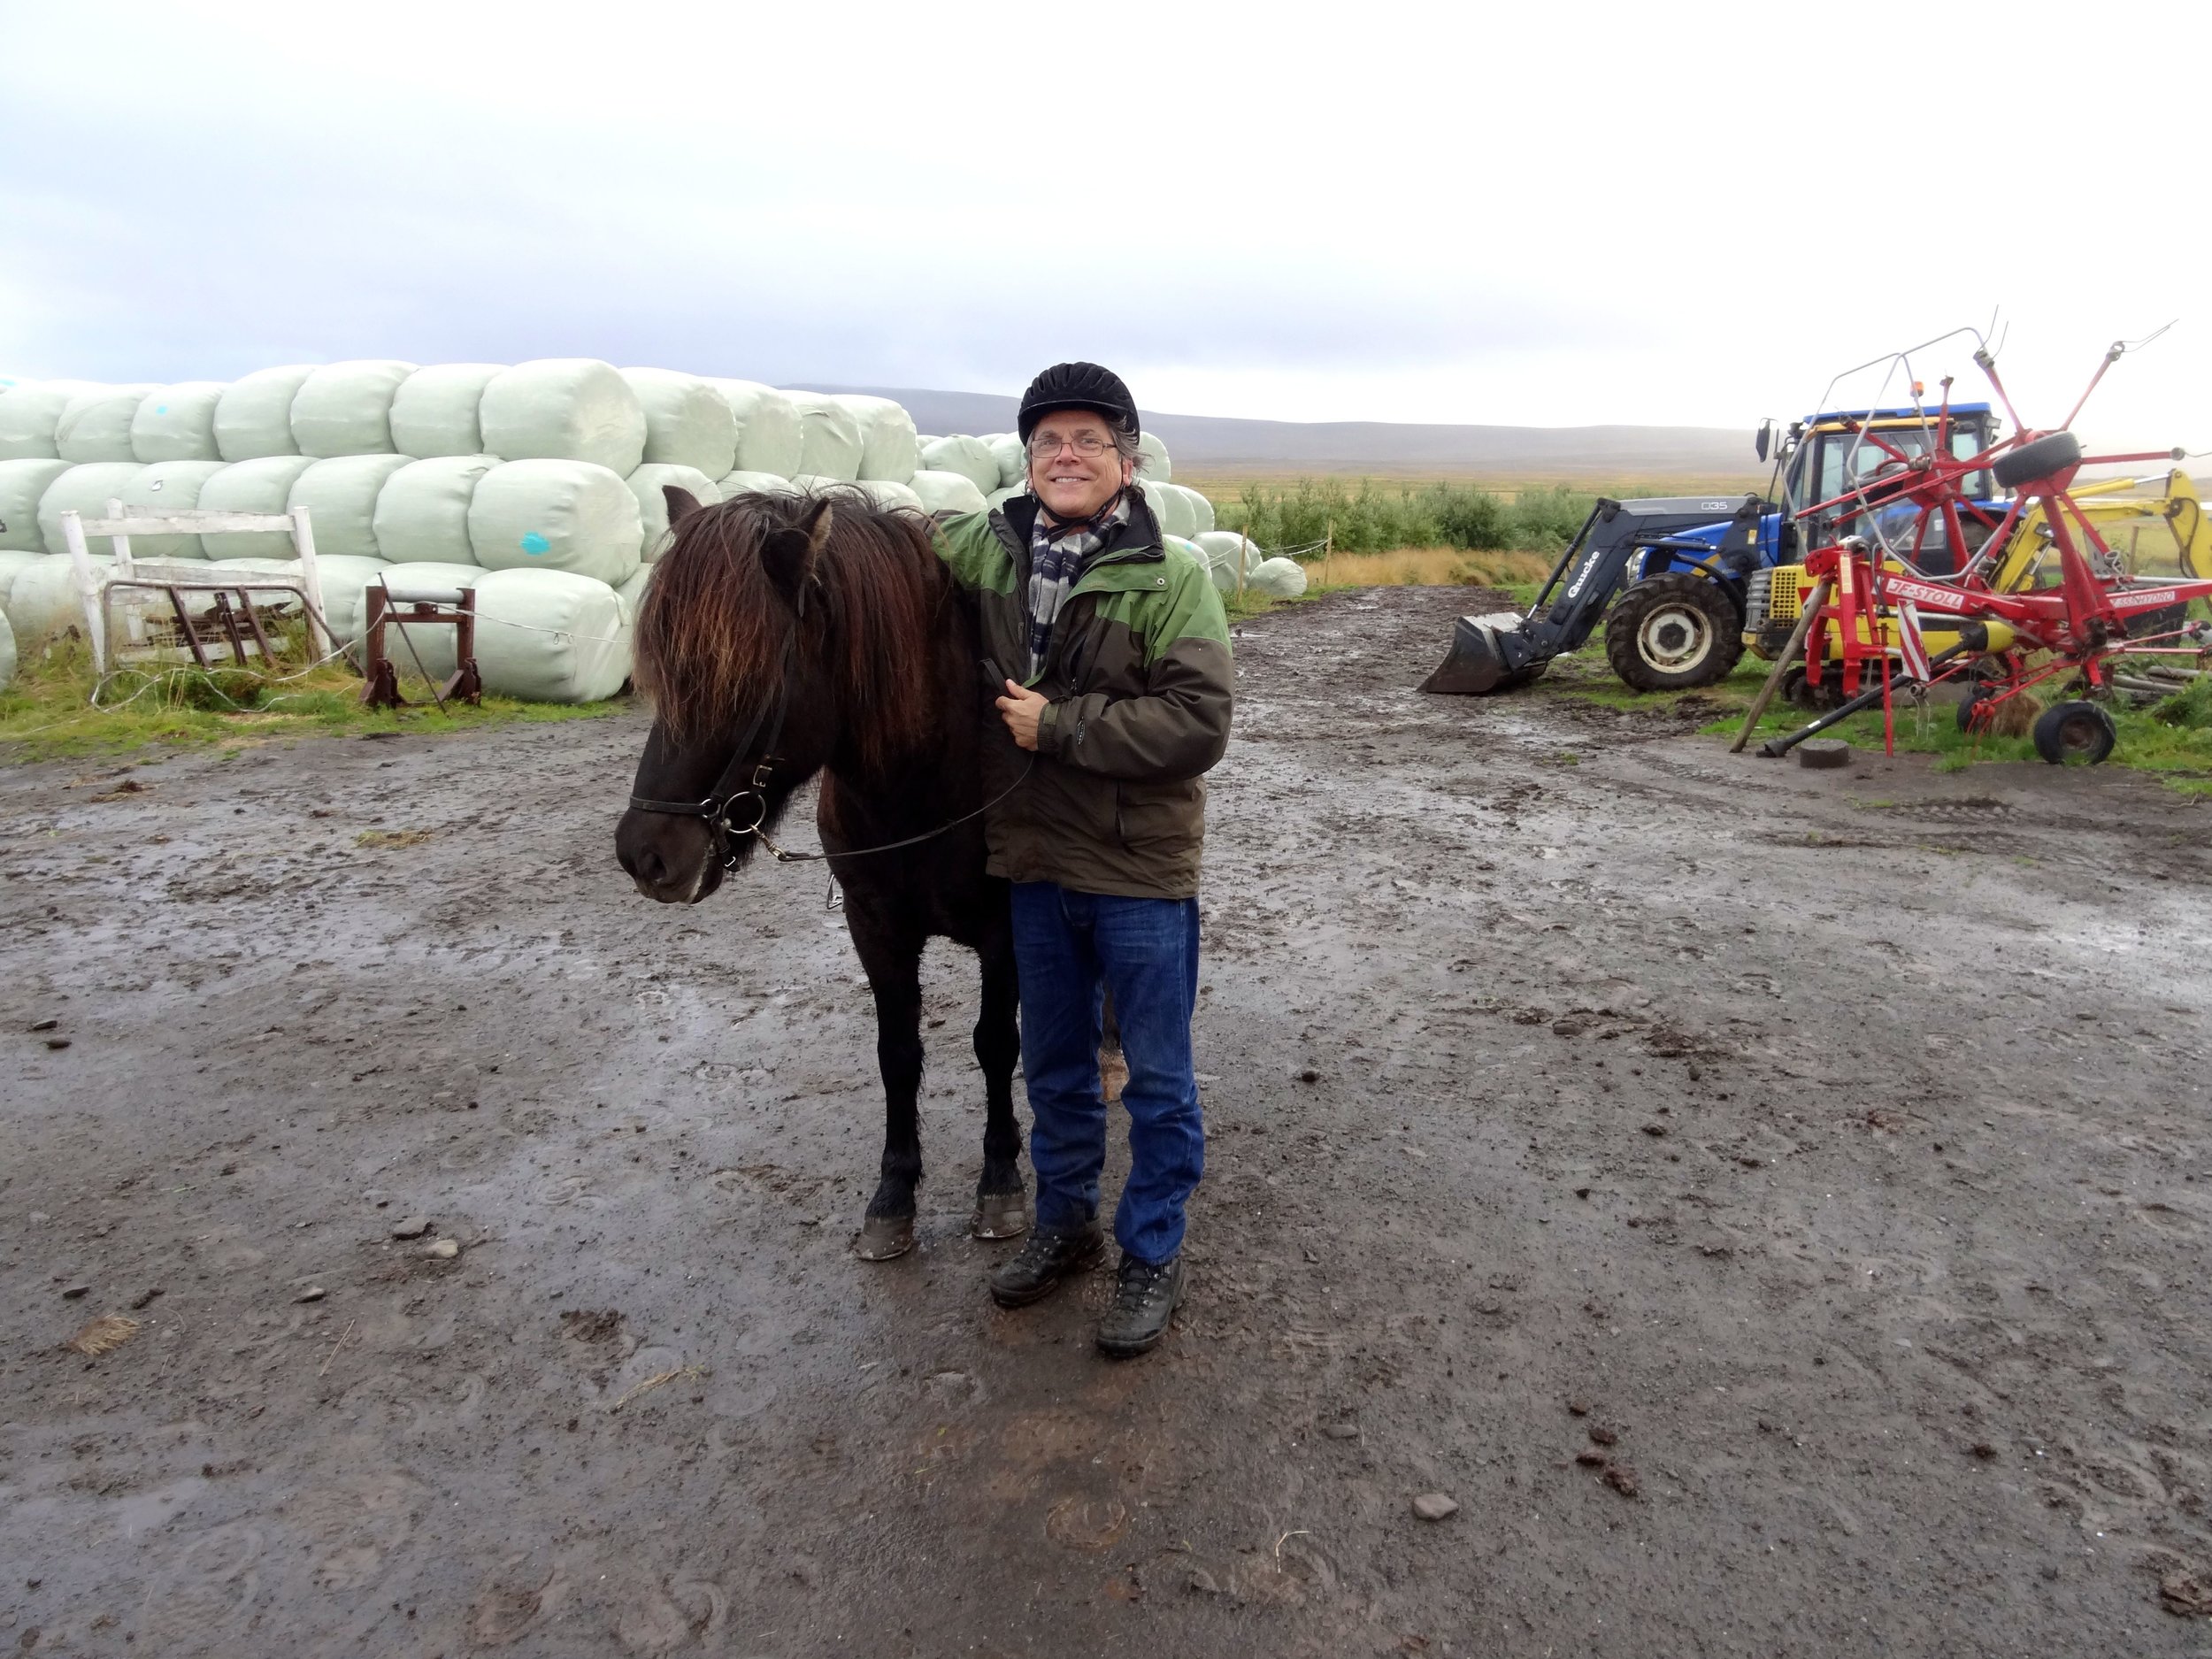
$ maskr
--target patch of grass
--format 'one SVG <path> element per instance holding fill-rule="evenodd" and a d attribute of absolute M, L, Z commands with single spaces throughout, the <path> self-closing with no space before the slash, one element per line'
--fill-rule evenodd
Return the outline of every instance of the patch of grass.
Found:
<path fill-rule="evenodd" d="M 2182 793 L 2212 795 L 2212 718 L 2200 726 L 2177 723 L 2160 711 L 2189 699 L 2212 711 L 2212 681 L 2200 681 L 2189 691 L 2145 710 L 2121 704 L 2112 707 L 2118 738 L 2108 764 L 2160 774 L 2165 782 Z M 1921 710 L 1901 703 L 1893 714 L 1898 752 L 1934 755 L 1938 771 L 1952 772 L 1986 762 L 2041 762 L 2030 736 L 1974 735 L 1959 731 L 1954 705 L 1932 702 Z M 1839 737 L 1865 750 L 1881 752 L 1884 743 L 1883 715 L 1878 706 L 1852 716 L 1822 735 Z M 1813 717 L 1793 707 L 1770 707 L 1754 733 L 1753 744 L 1798 729 Z M 1741 696 L 1736 712 L 1702 727 L 1706 733 L 1734 739 L 1750 697 Z M 2046 703 L 2062 700 L 2062 693 L 2055 686 L 2046 695 Z M 1769 664 L 1759 664 L 1761 672 L 1750 680 L 1754 691 Z M 1741 668 L 1726 684 L 1732 687 L 1742 676 Z"/>
<path fill-rule="evenodd" d="M 480 708 L 453 703 L 442 711 L 431 705 L 426 685 L 403 682 L 403 693 L 424 705 L 396 710 L 366 710 L 357 702 L 362 682 L 342 665 L 328 665 L 288 680 L 227 666 L 204 672 L 192 665 L 118 670 L 100 688 L 100 707 L 91 703 L 95 683 L 88 647 L 67 639 L 47 652 L 26 658 L 13 684 L 0 693 L 0 763 L 119 754 L 150 746 L 183 749 L 219 743 L 241 748 L 280 738 L 404 732 L 440 735 L 515 721 L 537 722 L 595 718 L 623 706 L 622 700 L 582 705 L 544 704 L 487 695 Z"/>

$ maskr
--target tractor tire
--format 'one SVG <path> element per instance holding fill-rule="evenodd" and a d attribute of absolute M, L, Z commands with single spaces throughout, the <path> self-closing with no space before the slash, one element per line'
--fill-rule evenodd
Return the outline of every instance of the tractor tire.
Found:
<path fill-rule="evenodd" d="M 2050 764 L 2097 764 L 2108 757 L 2116 741 L 2116 728 L 2109 711 L 2096 703 L 2077 700 L 2054 704 L 2036 719 L 2031 734 L 2039 756 Z"/>
<path fill-rule="evenodd" d="M 1995 461 L 1992 470 L 1999 486 L 2012 490 L 2023 484 L 2041 479 L 2079 463 L 2084 456 L 2079 441 L 2070 430 L 2053 433 L 2013 449 Z"/>
<path fill-rule="evenodd" d="M 1687 572 L 1671 572 L 1635 583 L 1622 594 L 1605 616 L 1607 660 L 1622 682 L 1641 691 L 1674 691 L 1709 686 L 1725 677 L 1740 659 L 1744 648 L 1741 617 L 1729 594 L 1711 580 Z"/>

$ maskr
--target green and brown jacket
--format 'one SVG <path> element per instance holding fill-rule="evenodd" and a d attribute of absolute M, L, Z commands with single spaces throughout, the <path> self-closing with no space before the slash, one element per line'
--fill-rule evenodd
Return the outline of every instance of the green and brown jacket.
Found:
<path fill-rule="evenodd" d="M 1166 547 L 1148 503 L 1134 499 L 1129 518 L 1094 556 L 1058 614 L 1048 657 L 1027 685 L 1050 700 L 1041 718 L 1036 763 L 1026 781 L 992 810 L 987 821 L 989 872 L 1017 881 L 1049 881 L 1087 894 L 1183 899 L 1197 892 L 1203 832 L 1204 773 L 1222 757 L 1232 718 L 1232 673 L 1225 615 L 1206 569 L 1182 549 Z M 1039 502 L 1021 494 L 992 512 L 954 517 L 941 523 L 938 551 L 976 607 L 986 673 L 1017 678 L 1029 658 L 1023 598 L 1029 580 L 1030 541 Z M 1028 757 L 1015 745 L 989 695 L 983 695 L 985 794 L 994 799 L 1015 782 Z"/>

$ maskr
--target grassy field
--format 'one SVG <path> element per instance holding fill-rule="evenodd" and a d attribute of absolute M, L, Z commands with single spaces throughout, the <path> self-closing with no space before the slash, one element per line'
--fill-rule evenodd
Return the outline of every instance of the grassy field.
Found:
<path fill-rule="evenodd" d="M 1177 467 L 1173 481 L 1199 491 L 1218 504 L 1237 500 L 1247 488 L 1279 490 L 1293 488 L 1302 479 L 1332 478 L 1353 489 L 1364 480 L 1393 490 L 1440 485 L 1484 490 L 1511 503 L 1526 492 L 1561 489 L 1624 498 L 1632 496 L 1738 495 L 1747 491 L 1763 492 L 1769 480 L 1766 472 L 1724 475 L 1552 476 L 1492 475 L 1443 472 L 1362 470 L 1356 472 L 1333 473 L 1263 468 L 1246 470 L 1222 467 L 1187 469 Z"/>
<path fill-rule="evenodd" d="M 23 664 L 17 680 L 0 694 L 0 763 L 118 755 L 150 746 L 180 748 L 217 743 L 242 746 L 291 737 L 406 732 L 440 735 L 515 721 L 540 722 L 593 718 L 622 705 L 617 703 L 575 705 L 534 703 L 487 695 L 480 706 L 432 707 L 424 682 L 403 680 L 403 694 L 426 705 L 373 711 L 360 706 L 361 680 L 342 666 L 326 666 L 284 681 L 232 668 L 204 672 L 189 666 L 145 672 L 119 670 L 101 688 L 100 707 L 92 706 L 94 679 L 88 649 L 72 640 Z"/>

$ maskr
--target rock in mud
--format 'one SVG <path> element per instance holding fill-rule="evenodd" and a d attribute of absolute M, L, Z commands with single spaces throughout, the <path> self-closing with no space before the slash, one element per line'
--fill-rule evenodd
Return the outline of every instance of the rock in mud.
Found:
<path fill-rule="evenodd" d="M 427 1218 L 418 1216 L 404 1217 L 391 1228 L 391 1236 L 396 1240 L 410 1240 L 422 1236 L 429 1231 L 431 1224 Z"/>
<path fill-rule="evenodd" d="M 460 1252 L 460 1248 L 456 1240 L 449 1238 L 442 1238 L 434 1241 L 426 1248 L 425 1255 L 434 1259 L 449 1260 L 457 1257 Z"/>
<path fill-rule="evenodd" d="M 1460 1506 L 1454 1499 L 1441 1493 L 1431 1493 L 1417 1496 L 1412 1501 L 1411 1506 L 1415 1515 L 1425 1521 L 1438 1522 L 1456 1512 Z"/>

